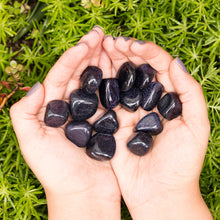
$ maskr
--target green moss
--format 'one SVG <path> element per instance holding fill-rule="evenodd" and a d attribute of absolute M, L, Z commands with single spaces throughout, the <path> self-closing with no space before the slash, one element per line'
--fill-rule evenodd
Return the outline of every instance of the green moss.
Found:
<path fill-rule="evenodd" d="M 215 219 L 220 219 L 220 117 L 220 5 L 219 0 L 157 0 L 112 0 L 100 1 L 100 7 L 93 6 L 86 8 L 81 5 L 81 1 L 59 0 L 41 0 L 47 4 L 45 10 L 45 16 L 42 21 L 34 23 L 33 27 L 25 37 L 27 41 L 23 41 L 18 47 L 19 51 L 16 52 L 14 46 L 12 49 L 12 38 L 30 16 L 30 12 L 21 14 L 20 9 L 21 3 L 17 2 L 13 4 L 8 0 L 2 0 L 0 6 L 0 80 L 6 80 L 7 76 L 3 69 L 10 63 L 12 58 L 23 64 L 26 69 L 23 73 L 21 81 L 26 85 L 31 86 L 38 81 L 42 82 L 51 67 L 65 50 L 72 46 L 95 25 L 99 25 L 103 27 L 106 34 L 117 36 L 123 35 L 137 38 L 141 40 L 152 40 L 168 51 L 174 57 L 178 56 L 185 63 L 188 70 L 202 86 L 207 103 L 211 128 L 209 144 L 200 180 L 200 185 L 203 196 Z M 22 157 L 19 148 L 10 120 L 8 110 L 13 103 L 23 96 L 24 92 L 18 91 L 7 103 L 0 115 L 0 199 L 0 219 L 47 219 L 47 212 L 45 196 L 40 184 L 28 167 Z M 122 219 L 130 219 L 126 206 L 122 202 Z M 23 0 L 22 3 L 28 3 L 28 0 Z M 27 43 L 32 40 L 31 44 Z"/>

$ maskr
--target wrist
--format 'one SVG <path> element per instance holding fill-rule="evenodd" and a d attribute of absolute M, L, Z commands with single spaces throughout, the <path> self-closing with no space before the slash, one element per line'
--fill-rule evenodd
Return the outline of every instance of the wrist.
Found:
<path fill-rule="evenodd" d="M 162 192 L 154 197 L 151 198 L 147 201 L 135 207 L 128 208 L 133 219 L 136 220 L 143 220 L 149 217 L 149 215 L 151 220 L 165 219 L 174 220 L 178 219 L 181 220 L 189 219 L 187 220 L 213 220 L 212 216 L 200 193 L 199 187 L 197 187 L 192 190 L 180 191 L 174 191 L 176 192 L 170 191 Z"/>
<path fill-rule="evenodd" d="M 108 201 L 110 200 L 100 198 L 98 195 L 96 196 L 89 195 L 83 192 L 79 193 L 74 193 L 74 195 L 64 195 L 66 196 L 55 195 L 52 193 L 46 192 L 47 201 L 48 209 L 48 220 L 58 220 L 63 219 L 67 220 L 78 219 L 105 219 L 120 219 L 120 200 L 116 201 Z"/>

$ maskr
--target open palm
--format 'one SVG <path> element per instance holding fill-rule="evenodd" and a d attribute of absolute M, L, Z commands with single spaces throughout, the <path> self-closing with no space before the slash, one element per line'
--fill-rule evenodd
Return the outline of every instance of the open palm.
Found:
<path fill-rule="evenodd" d="M 126 147 L 128 139 L 134 132 L 134 128 L 138 121 L 144 116 L 149 113 L 140 108 L 134 113 L 129 112 L 118 106 L 117 114 L 120 124 L 119 131 L 115 134 L 117 146 L 115 157 L 111 160 L 112 166 L 118 179 L 119 185 L 124 199 L 131 213 L 148 203 L 150 200 L 154 200 L 166 193 L 171 191 L 176 192 L 185 192 L 190 186 L 198 184 L 199 177 L 206 150 L 209 132 L 209 123 L 206 110 L 206 106 L 200 85 L 187 73 L 182 70 L 175 62 L 171 56 L 160 47 L 151 42 L 141 43 L 130 38 L 130 40 L 120 37 L 115 40 L 110 36 L 103 41 L 103 46 L 109 57 L 112 61 L 112 74 L 114 78 L 118 69 L 124 62 L 131 61 L 137 65 L 148 63 L 157 70 L 156 80 L 163 84 L 166 92 L 174 91 L 178 93 L 183 106 L 183 111 L 182 116 L 170 121 L 162 118 L 163 128 L 162 133 L 154 137 L 153 149 L 146 155 L 141 157 L 132 154 Z M 156 107 L 153 111 L 157 111 Z"/>
<path fill-rule="evenodd" d="M 25 97 L 11 108 L 11 115 L 15 131 L 17 135 L 23 156 L 28 164 L 40 181 L 46 190 L 58 194 L 66 195 L 79 194 L 88 195 L 89 198 L 98 199 L 120 203 L 120 191 L 116 179 L 109 162 L 101 163 L 90 158 L 85 154 L 85 149 L 77 147 L 66 138 L 64 132 L 64 126 L 59 128 L 53 128 L 45 126 L 44 121 L 44 116 L 47 103 L 52 100 L 57 99 L 63 99 L 68 101 L 69 96 L 72 91 L 80 87 L 79 79 L 82 72 L 88 65 L 93 65 L 98 66 L 102 52 L 102 43 L 104 36 L 103 32 L 100 28 L 96 27 L 80 40 L 78 45 L 65 52 L 49 72 L 44 82 L 36 92 L 29 97 Z M 94 117 L 102 113 L 99 109 Z"/>

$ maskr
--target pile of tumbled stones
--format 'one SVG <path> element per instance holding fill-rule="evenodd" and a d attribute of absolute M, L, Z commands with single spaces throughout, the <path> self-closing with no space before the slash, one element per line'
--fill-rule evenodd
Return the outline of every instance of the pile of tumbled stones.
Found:
<path fill-rule="evenodd" d="M 119 69 L 116 78 L 109 78 L 103 79 L 103 74 L 101 69 L 95 66 L 88 66 L 83 72 L 80 78 L 81 88 L 71 92 L 68 103 L 62 100 L 54 100 L 48 103 L 44 120 L 46 125 L 52 127 L 58 127 L 64 125 L 67 121 L 70 113 L 73 120 L 67 123 L 65 127 L 65 136 L 78 147 L 86 147 L 86 151 L 87 155 L 96 160 L 109 160 L 114 156 L 116 145 L 113 134 L 118 131 L 119 125 L 116 113 L 113 109 L 120 103 L 122 107 L 129 111 L 134 112 L 141 106 L 145 111 L 152 111 L 156 106 L 160 114 L 169 121 L 182 114 L 182 105 L 177 94 L 173 92 L 167 93 L 161 98 L 164 89 L 162 84 L 156 81 L 152 82 L 157 71 L 148 64 L 143 64 L 137 67 L 131 62 L 126 62 Z M 128 149 L 133 153 L 139 156 L 145 155 L 151 148 L 153 144 L 153 140 L 152 135 L 157 135 L 162 132 L 163 128 L 159 117 L 156 112 L 151 112 L 145 116 L 139 121 L 134 129 L 135 133 L 134 137 L 130 138 L 127 144 Z M 98 106 L 98 97 L 95 92 L 99 89 L 99 96 L 102 106 L 108 111 L 91 125 L 87 120 L 96 113 Z M 96 133 L 93 136 L 93 128 Z"/>

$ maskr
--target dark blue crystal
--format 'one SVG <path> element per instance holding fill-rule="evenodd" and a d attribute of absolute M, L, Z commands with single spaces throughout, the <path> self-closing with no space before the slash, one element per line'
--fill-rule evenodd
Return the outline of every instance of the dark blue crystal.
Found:
<path fill-rule="evenodd" d="M 136 70 L 136 79 L 135 83 L 136 87 L 142 90 L 144 88 L 148 86 L 148 85 L 153 79 L 157 71 L 148 64 L 143 64 L 139 66 L 138 66 Z"/>
<path fill-rule="evenodd" d="M 171 120 L 181 115 L 182 111 L 182 104 L 177 93 L 171 92 L 163 96 L 161 100 L 159 102 L 157 106 L 158 109 L 160 114 L 165 118 L 168 120 Z"/>
<path fill-rule="evenodd" d="M 120 95 L 120 102 L 124 108 L 130 111 L 134 111 L 133 112 L 137 110 L 140 105 L 140 103 L 142 96 L 140 90 L 138 88 L 132 87 L 131 89 L 125 92 L 121 92 Z"/>
<path fill-rule="evenodd" d="M 149 83 L 148 87 L 144 88 L 142 91 L 142 96 L 141 105 L 144 110 L 149 111 L 153 109 L 157 104 L 162 94 L 163 90 L 163 85 L 161 83 L 157 82 L 153 82 Z"/>
<path fill-rule="evenodd" d="M 152 135 L 156 135 L 162 132 L 163 128 L 159 117 L 157 113 L 156 112 L 152 112 L 141 119 L 137 124 L 135 128 L 135 132 L 140 131 L 146 132 Z"/>
<path fill-rule="evenodd" d="M 47 126 L 54 127 L 58 127 L 62 125 L 67 121 L 69 114 L 69 104 L 66 102 L 62 100 L 53 100 L 48 103 L 45 114 L 44 121 Z"/>
<path fill-rule="evenodd" d="M 90 94 L 95 93 L 95 92 L 98 88 L 101 82 L 103 74 L 101 69 L 95 66 L 88 66 L 83 72 L 80 78 L 80 80 L 82 88 L 83 91 Z"/>
<path fill-rule="evenodd" d="M 99 93 L 101 104 L 107 109 L 111 109 L 115 107 L 119 104 L 120 99 L 119 94 L 119 87 L 118 80 L 114 78 L 109 78 L 107 79 L 103 79 L 100 85 L 99 89 Z"/>
<path fill-rule="evenodd" d="M 93 136 L 92 136 L 87 145 L 86 151 L 87 155 L 94 159 L 103 161 L 108 160 L 109 160 L 114 156 L 116 148 L 116 145 L 114 137 L 112 134 L 109 134 L 97 133 Z"/>
<path fill-rule="evenodd" d="M 79 122 L 72 121 L 68 123 L 65 128 L 65 134 L 67 138 L 77 146 L 80 147 L 85 147 L 89 140 L 91 136 L 92 132 L 92 127 L 87 121 Z"/>
<path fill-rule="evenodd" d="M 96 94 L 88 94 L 84 92 L 80 89 L 76 89 L 78 90 L 74 90 L 70 95 L 70 109 L 71 115 L 74 121 L 83 121 L 89 118 L 93 115 L 94 115 L 97 110 L 98 104 L 98 98 Z"/>
<path fill-rule="evenodd" d="M 117 79 L 118 77 L 120 91 L 124 92 L 130 90 L 133 86 L 135 82 L 136 75 L 135 66 L 132 62 L 126 62 L 120 67 L 117 74 Z"/>
<path fill-rule="evenodd" d="M 114 133 L 118 130 L 119 126 L 116 113 L 112 110 L 110 110 L 107 112 L 100 118 L 96 121 L 94 122 L 93 127 L 96 132 L 103 133 L 113 134 Z"/>
<path fill-rule="evenodd" d="M 153 140 L 151 135 L 147 133 L 143 132 L 138 132 L 137 135 L 130 140 L 127 144 L 128 149 L 134 154 L 140 156 L 144 156 L 151 148 L 153 144 Z"/>

